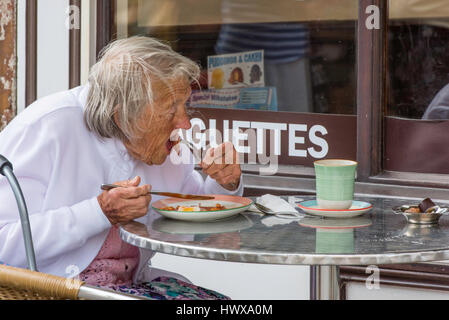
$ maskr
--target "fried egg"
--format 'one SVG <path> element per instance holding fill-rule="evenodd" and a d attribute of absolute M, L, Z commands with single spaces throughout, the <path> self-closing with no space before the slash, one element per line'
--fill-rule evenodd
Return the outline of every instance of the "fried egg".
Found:
<path fill-rule="evenodd" d="M 196 206 L 191 207 L 187 206 L 179 206 L 178 210 L 177 211 L 187 212 L 200 211 L 201 211 L 200 207 Z"/>

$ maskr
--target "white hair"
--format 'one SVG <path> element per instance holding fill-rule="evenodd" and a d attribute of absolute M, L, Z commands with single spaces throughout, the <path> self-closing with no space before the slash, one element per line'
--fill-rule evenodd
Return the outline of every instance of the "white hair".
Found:
<path fill-rule="evenodd" d="M 183 76 L 189 83 L 198 82 L 200 71 L 198 64 L 174 51 L 170 46 L 150 37 L 136 36 L 113 42 L 103 49 L 100 60 L 92 67 L 89 77 L 89 91 L 84 116 L 87 127 L 101 137 L 108 138 L 114 137 L 123 140 L 131 140 L 138 128 L 137 121 L 145 108 L 153 104 L 155 95 L 154 88 L 154 82 L 159 81 L 167 85 L 167 88 L 171 89 L 169 83 Z M 119 123 L 115 124 L 114 115 L 115 113 Z"/>

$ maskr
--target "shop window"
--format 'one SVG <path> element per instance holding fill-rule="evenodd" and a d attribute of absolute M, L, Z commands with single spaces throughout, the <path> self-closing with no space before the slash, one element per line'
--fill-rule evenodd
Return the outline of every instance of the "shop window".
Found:
<path fill-rule="evenodd" d="M 189 103 L 194 113 L 192 118 L 194 123 L 191 135 L 193 143 L 204 150 L 218 142 L 232 140 L 240 153 L 245 154 L 244 164 L 261 164 L 272 161 L 272 157 L 277 157 L 276 164 L 313 166 L 313 161 L 327 157 L 355 159 L 357 143 L 356 68 L 356 49 L 358 0 L 271 1 L 267 0 L 144 0 L 116 0 L 115 5 L 115 22 L 116 38 L 122 38 L 137 35 L 150 36 L 167 41 L 177 51 L 200 64 L 202 72 L 199 86 L 195 87 Z M 203 136 L 211 129 L 216 129 L 222 140 L 213 136 Z"/>
<path fill-rule="evenodd" d="M 218 101 L 194 102 L 195 106 L 206 106 L 277 111 L 343 114 L 356 114 L 355 53 L 357 0 L 333 1 L 295 1 L 285 0 L 274 3 L 267 0 L 250 1 L 228 0 L 179 0 L 126 1 L 117 0 L 117 37 L 125 37 L 139 34 L 153 36 L 168 41 L 176 50 L 201 64 L 203 71 L 201 90 L 212 89 L 216 93 L 225 95 L 227 89 L 238 89 L 246 100 L 239 103 Z M 272 89 L 265 91 L 259 87 Z"/>
<path fill-rule="evenodd" d="M 388 62 L 389 66 L 388 77 L 389 93 L 385 124 L 385 147 L 384 166 L 385 170 L 427 173 L 438 173 L 449 174 L 449 149 L 447 145 L 449 129 L 449 84 L 449 7 L 446 0 L 428 0 L 396 1 L 389 1 L 390 18 L 388 40 Z"/>

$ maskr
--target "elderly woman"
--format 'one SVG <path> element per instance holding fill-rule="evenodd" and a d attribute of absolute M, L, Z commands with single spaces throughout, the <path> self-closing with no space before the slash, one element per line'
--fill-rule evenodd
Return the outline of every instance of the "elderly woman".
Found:
<path fill-rule="evenodd" d="M 193 161 L 178 161 L 189 155 L 189 150 L 173 143 L 173 132 L 191 127 L 185 104 L 191 93 L 191 83 L 197 80 L 199 68 L 195 63 L 173 51 L 170 47 L 154 39 L 145 37 L 134 37 L 113 42 L 104 50 L 101 58 L 91 71 L 88 85 L 42 98 L 20 113 L 0 135 L 0 152 L 12 162 L 27 201 L 38 269 L 42 272 L 62 276 L 78 276 L 87 283 L 161 299 L 203 298 L 207 299 L 226 298 L 218 293 L 192 285 L 184 277 L 149 267 L 149 260 L 153 254 L 124 243 L 118 236 L 118 224 L 145 218 L 153 198 L 147 193 L 151 189 L 194 194 L 222 194 L 241 195 L 243 191 L 240 166 L 224 160 L 226 147 L 209 150 L 201 164 L 207 179 L 194 169 Z M 14 198 L 5 178 L 0 180 L 0 261 L 18 267 L 27 267 L 19 216 Z M 115 183 L 123 187 L 100 193 L 102 183 Z M 235 149 L 231 147 L 234 159 L 236 159 Z"/>

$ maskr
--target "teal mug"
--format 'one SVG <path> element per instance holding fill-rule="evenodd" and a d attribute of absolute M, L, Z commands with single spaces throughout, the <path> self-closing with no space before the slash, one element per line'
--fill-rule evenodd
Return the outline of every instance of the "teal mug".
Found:
<path fill-rule="evenodd" d="M 335 159 L 316 160 L 314 163 L 316 178 L 316 194 L 318 207 L 324 209 L 345 210 L 351 208 L 354 195 L 355 173 L 356 175 L 357 162 L 351 160 Z"/>

